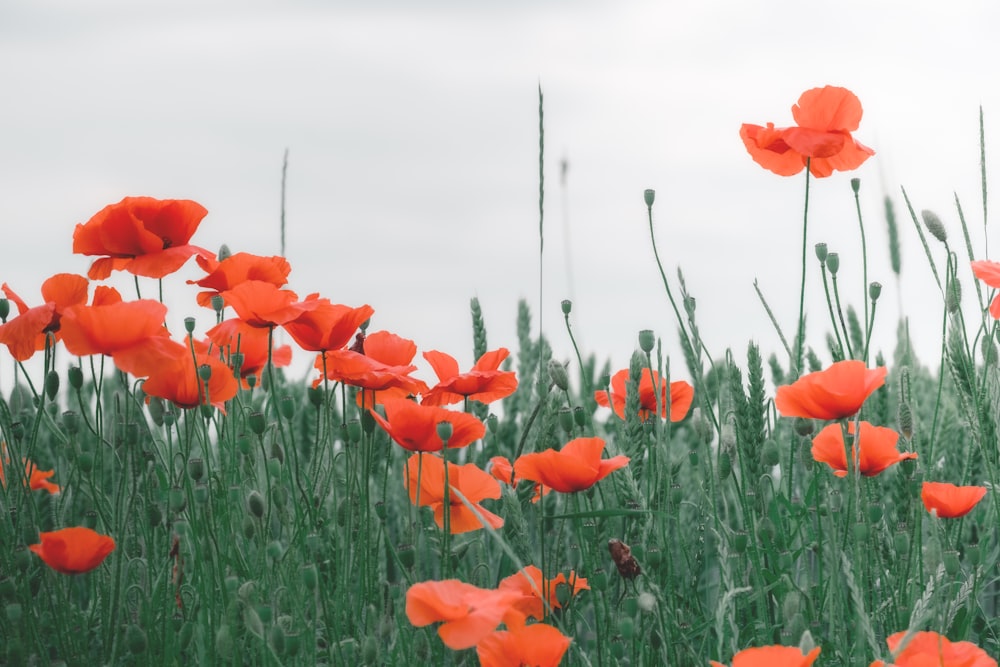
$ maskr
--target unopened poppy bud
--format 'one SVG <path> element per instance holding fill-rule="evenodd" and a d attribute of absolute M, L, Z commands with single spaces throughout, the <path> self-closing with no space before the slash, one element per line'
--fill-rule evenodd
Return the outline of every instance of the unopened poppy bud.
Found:
<path fill-rule="evenodd" d="M 561 308 L 564 315 L 569 315 L 572 310 L 572 303 L 569 299 L 561 301 Z"/>
<path fill-rule="evenodd" d="M 86 474 L 92 471 L 94 464 L 94 458 L 92 453 L 88 452 L 83 452 L 78 456 L 76 463 L 81 471 Z"/>
<path fill-rule="evenodd" d="M 943 243 L 947 243 L 947 233 L 939 217 L 934 212 L 927 210 L 923 210 L 921 214 L 924 224 L 930 234 Z"/>
<path fill-rule="evenodd" d="M 808 655 L 817 647 L 810 631 L 807 629 L 802 634 L 799 644 L 799 649 L 804 655 Z"/>
<path fill-rule="evenodd" d="M 154 423 L 158 426 L 162 426 L 165 408 L 163 399 L 159 397 L 149 397 L 147 405 L 147 409 Z"/>
<path fill-rule="evenodd" d="M 741 554 L 745 552 L 748 545 L 749 537 L 747 531 L 737 531 L 733 533 L 731 544 L 734 552 Z"/>
<path fill-rule="evenodd" d="M 490 433 L 496 433 L 499 427 L 499 422 L 498 417 L 494 414 L 490 414 L 487 418 L 486 425 Z"/>
<path fill-rule="evenodd" d="M 44 385 L 46 395 L 50 401 L 55 399 L 55 398 L 58 393 L 60 382 L 60 377 L 57 371 L 51 370 L 46 374 Z"/>
<path fill-rule="evenodd" d="M 168 509 L 173 513 L 181 513 L 186 507 L 186 497 L 183 489 L 177 487 L 173 487 L 168 492 Z"/>
<path fill-rule="evenodd" d="M 284 552 L 284 548 L 282 544 L 279 540 L 273 540 L 266 546 L 266 554 L 271 560 L 275 561 L 281 558 L 281 557 Z"/>
<path fill-rule="evenodd" d="M 323 405 L 325 396 L 322 387 L 307 387 L 307 395 L 310 405 L 314 407 L 319 407 Z"/>
<path fill-rule="evenodd" d="M 222 244 L 217 254 L 217 258 L 220 262 L 225 260 L 232 256 L 232 252 L 227 244 Z"/>
<path fill-rule="evenodd" d="M 898 532 L 893 539 L 893 545 L 895 552 L 898 557 L 905 557 L 909 551 L 909 535 L 904 532 Z"/>
<path fill-rule="evenodd" d="M 582 406 L 575 406 L 573 409 L 573 417 L 575 422 L 577 426 L 582 428 L 586 423 L 586 414 Z"/>
<path fill-rule="evenodd" d="M 75 435 L 79 430 L 80 419 L 79 414 L 72 410 L 68 410 L 62 413 L 62 420 L 64 428 L 69 435 Z"/>
<path fill-rule="evenodd" d="M 219 294 L 213 294 L 210 299 L 210 304 L 213 310 L 218 314 L 222 312 L 225 306 L 225 302 L 223 297 Z"/>
<path fill-rule="evenodd" d="M 651 189 L 646 189 L 644 192 L 644 200 L 648 208 L 651 208 L 654 202 L 655 198 L 655 190 Z"/>
<path fill-rule="evenodd" d="M 201 458 L 190 458 L 187 463 L 187 468 L 189 476 L 195 481 L 201 480 L 204 475 L 205 467 L 204 460 Z"/>
<path fill-rule="evenodd" d="M 554 359 L 550 359 L 548 363 L 548 372 L 550 381 L 562 391 L 567 391 L 569 386 L 568 373 L 565 365 Z"/>
<path fill-rule="evenodd" d="M 568 434 L 572 434 L 575 428 L 575 424 L 572 411 L 569 407 L 564 406 L 558 410 L 558 417 L 561 428 Z"/>
<path fill-rule="evenodd" d="M 965 551 L 965 555 L 969 562 L 974 567 L 980 563 L 981 557 L 981 551 L 978 544 L 973 544 L 966 547 Z"/>
<path fill-rule="evenodd" d="M 282 415 L 286 420 L 290 420 L 294 417 L 295 411 L 295 402 L 292 396 L 286 395 L 279 400 L 279 408 Z"/>
<path fill-rule="evenodd" d="M 387 507 L 384 501 L 381 501 L 376 502 L 374 507 L 376 516 L 383 522 L 387 517 Z"/>
<path fill-rule="evenodd" d="M 72 366 L 67 370 L 68 380 L 71 387 L 75 390 L 80 390 L 83 383 L 83 374 L 82 369 L 76 366 Z"/>
<path fill-rule="evenodd" d="M 622 639 L 626 641 L 632 640 L 634 636 L 634 621 L 631 617 L 623 616 L 619 621 L 619 634 Z M 626 603 L 629 601 L 626 598 Z"/>
<path fill-rule="evenodd" d="M 16 421 L 11 423 L 11 432 L 12 438 L 16 441 L 21 441 L 25 434 L 25 427 L 20 421 Z"/>
<path fill-rule="evenodd" d="M 163 519 L 163 512 L 159 505 L 152 504 L 147 507 L 147 517 L 148 523 L 151 528 L 155 528 L 160 525 Z"/>
<path fill-rule="evenodd" d="M 361 414 L 360 419 L 361 426 L 364 433 L 369 435 L 375 431 L 376 423 L 370 411 L 366 411 Z"/>
<path fill-rule="evenodd" d="M 365 638 L 362 647 L 362 651 L 361 655 L 363 664 L 368 665 L 373 665 L 377 663 L 378 657 L 378 641 L 374 635 L 370 635 Z"/>
<path fill-rule="evenodd" d="M 606 570 L 603 568 L 598 568 L 593 571 L 592 575 L 588 580 L 588 582 L 593 589 L 599 592 L 602 592 L 607 589 L 608 583 L 608 576 Z"/>
<path fill-rule="evenodd" d="M 828 254 L 826 261 L 827 266 L 831 273 L 835 275 L 839 269 L 839 254 L 835 252 L 832 252 Z"/>
<path fill-rule="evenodd" d="M 860 187 L 860 178 L 855 177 L 850 180 L 851 187 L 854 194 L 858 194 Z"/>
<path fill-rule="evenodd" d="M 412 544 L 405 543 L 398 546 L 397 553 L 400 561 L 404 567 L 408 569 L 412 568 L 415 562 L 415 550 Z"/>
<path fill-rule="evenodd" d="M 942 556 L 943 564 L 948 575 L 953 576 L 957 574 L 961 568 L 961 566 L 958 552 L 955 550 L 946 550 Z"/>
<path fill-rule="evenodd" d="M 10 312 L 10 304 L 8 299 L 4 298 L 0 298 L 0 318 L 4 323 L 6 322 Z"/>
<path fill-rule="evenodd" d="M 868 291 L 870 300 L 873 302 L 877 301 L 881 293 L 882 285 L 878 282 L 873 282 L 869 284 L 869 289 Z"/>
<path fill-rule="evenodd" d="M 777 465 L 780 461 L 780 453 L 777 443 L 772 439 L 768 439 L 764 444 L 762 454 L 762 459 L 765 465 L 771 467 Z"/>
<path fill-rule="evenodd" d="M 640 349 L 647 354 L 651 352 L 655 345 L 655 336 L 653 330 L 641 330 L 639 333 L 638 338 Z"/>
<path fill-rule="evenodd" d="M 454 429 L 453 425 L 447 421 L 439 421 L 436 426 L 438 436 L 442 441 L 443 443 L 447 443 L 452 437 Z"/>
<path fill-rule="evenodd" d="M 812 435 L 815 430 L 815 423 L 810 419 L 800 417 L 796 417 L 794 423 L 794 429 L 797 434 L 804 437 Z"/>
<path fill-rule="evenodd" d="M 314 591 L 318 584 L 318 570 L 316 564 L 311 563 L 300 566 L 300 579 L 307 590 Z"/>
<path fill-rule="evenodd" d="M 868 517 L 870 522 L 874 524 L 878 522 L 882 519 L 883 515 L 883 508 L 881 504 L 874 504 L 868 507 Z"/>
<path fill-rule="evenodd" d="M 270 461 L 276 461 L 279 465 L 284 463 L 285 456 L 284 451 L 280 444 L 277 442 L 271 442 L 269 466 L 270 468 Z"/>
<path fill-rule="evenodd" d="M 253 433 L 259 436 L 262 435 L 266 427 L 266 421 L 264 415 L 258 411 L 252 411 L 248 417 L 248 423 Z"/>
<path fill-rule="evenodd" d="M 176 419 L 176 415 L 173 411 L 165 410 L 163 414 L 163 425 L 169 428 L 174 424 Z"/>
<path fill-rule="evenodd" d="M 256 490 L 251 490 L 247 497 L 247 507 L 250 513 L 255 517 L 259 519 L 263 517 L 265 510 L 265 502 L 263 496 Z"/>
<path fill-rule="evenodd" d="M 136 624 L 132 623 L 126 628 L 126 644 L 131 654 L 136 655 L 142 654 L 146 651 L 147 645 L 147 640 L 145 632 Z"/>
<path fill-rule="evenodd" d="M 828 247 L 826 243 L 820 242 L 815 245 L 815 252 L 816 256 L 821 263 L 825 263 L 828 255 Z"/>

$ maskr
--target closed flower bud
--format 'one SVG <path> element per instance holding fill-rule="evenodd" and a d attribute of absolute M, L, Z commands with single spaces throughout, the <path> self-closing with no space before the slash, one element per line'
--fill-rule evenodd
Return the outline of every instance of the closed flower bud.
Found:
<path fill-rule="evenodd" d="M 486 420 L 486 425 L 489 432 L 495 434 L 499 427 L 499 422 L 498 417 L 494 414 L 490 414 Z"/>
<path fill-rule="evenodd" d="M 606 590 L 608 585 L 608 576 L 606 570 L 603 568 L 598 568 L 593 571 L 592 575 L 588 580 L 591 587 L 598 592 L 602 592 Z"/>
<path fill-rule="evenodd" d="M 910 541 L 909 540 L 909 535 L 904 532 L 898 532 L 893 539 L 893 546 L 897 557 L 904 557 L 908 554 Z"/>
<path fill-rule="evenodd" d="M 209 488 L 204 482 L 200 482 L 195 485 L 193 494 L 196 504 L 201 505 L 205 505 L 209 498 Z"/>
<path fill-rule="evenodd" d="M 8 299 L 4 298 L 0 298 L 0 320 L 5 323 L 6 322 L 10 312 L 10 303 Z"/>
<path fill-rule="evenodd" d="M 246 540 L 252 540 L 256 533 L 256 528 L 253 517 L 248 516 L 244 516 L 241 525 L 241 530 L 243 535 Z"/>
<path fill-rule="evenodd" d="M 46 395 L 49 400 L 54 400 L 58 392 L 60 384 L 60 377 L 57 371 L 52 370 L 47 373 L 45 378 L 44 387 Z"/>
<path fill-rule="evenodd" d="M 225 260 L 232 256 L 232 252 L 227 244 L 222 244 L 217 254 L 217 258 L 220 262 Z"/>
<path fill-rule="evenodd" d="M 855 177 L 850 180 L 851 187 L 854 194 L 858 194 L 860 187 L 860 178 Z"/>
<path fill-rule="evenodd" d="M 561 428 L 568 434 L 572 434 L 575 428 L 575 422 L 573 418 L 573 411 L 569 408 L 565 406 L 559 409 L 558 417 Z"/>
<path fill-rule="evenodd" d="M 412 568 L 415 562 L 415 550 L 412 544 L 405 543 L 398 546 L 397 550 L 397 554 L 403 566 L 408 569 Z"/>
<path fill-rule="evenodd" d="M 347 422 L 347 441 L 353 444 L 360 442 L 362 435 L 362 429 L 360 420 L 356 419 L 352 419 Z"/>
<path fill-rule="evenodd" d="M 187 468 L 189 476 L 195 481 L 201 480 L 204 475 L 205 467 L 204 460 L 201 458 L 190 458 L 187 463 Z"/>
<path fill-rule="evenodd" d="M 64 428 L 69 435 L 75 435 L 79 430 L 80 419 L 79 414 L 71 410 L 67 410 L 62 414 Z"/>
<path fill-rule="evenodd" d="M 75 390 L 80 390 L 83 383 L 83 374 L 82 369 L 76 366 L 71 366 L 67 371 L 68 379 L 71 387 Z"/>
<path fill-rule="evenodd" d="M 868 291 L 870 300 L 873 302 L 877 301 L 881 293 L 882 285 L 878 282 L 873 282 L 869 284 L 869 289 Z"/>
<path fill-rule="evenodd" d="M 947 239 L 947 233 L 939 217 L 931 211 L 927 210 L 923 210 L 921 214 L 924 224 L 930 234 L 942 243 L 946 243 Z"/>
<path fill-rule="evenodd" d="M 820 242 L 815 245 L 815 253 L 818 259 L 821 263 L 825 263 L 828 255 L 828 247 L 826 243 Z"/>
<path fill-rule="evenodd" d="M 946 550 L 942 556 L 943 563 L 946 571 L 950 576 L 954 576 L 960 571 L 961 567 L 959 556 L 957 551 L 953 550 Z"/>
<path fill-rule="evenodd" d="M 265 510 L 265 502 L 263 496 L 256 490 L 252 490 L 247 497 L 247 507 L 250 513 L 255 517 L 259 519 L 263 517 Z"/>
<path fill-rule="evenodd" d="M 794 424 L 794 429 L 798 435 L 805 437 L 812 435 L 815 430 L 815 423 L 810 419 L 800 417 L 796 417 Z"/>
<path fill-rule="evenodd" d="M 280 559 L 284 552 L 284 548 L 281 542 L 277 540 L 270 541 L 265 549 L 267 557 L 273 561 Z"/>
<path fill-rule="evenodd" d="M 638 338 L 640 349 L 647 354 L 651 352 L 655 345 L 655 338 L 653 330 L 640 330 Z"/>
<path fill-rule="evenodd" d="M 266 427 L 266 421 L 262 412 L 254 411 L 249 414 L 248 421 L 250 427 L 254 434 L 259 436 L 262 435 Z"/>
<path fill-rule="evenodd" d="M 864 549 L 864 545 L 868 540 L 870 533 L 868 525 L 864 523 L 858 523 L 853 526 L 854 537 L 856 541 L 862 545 Z"/>
<path fill-rule="evenodd" d="M 839 261 L 839 254 L 835 252 L 830 252 L 827 257 L 826 264 L 832 275 L 836 275 L 839 269 L 840 264 Z"/>
<path fill-rule="evenodd" d="M 318 570 L 316 565 L 312 563 L 301 565 L 300 570 L 300 579 L 307 590 L 311 591 L 315 590 L 318 584 Z"/>
<path fill-rule="evenodd" d="M 644 200 L 648 208 L 651 208 L 655 200 L 655 190 L 651 189 L 646 189 L 644 192 Z"/>
<path fill-rule="evenodd" d="M 575 406 L 573 409 L 573 415 L 574 421 L 578 427 L 583 427 L 586 423 L 586 413 L 581 406 Z"/>
<path fill-rule="evenodd" d="M 877 504 L 870 505 L 868 509 L 868 517 L 870 522 L 874 524 L 878 522 L 882 519 L 884 513 L 883 508 L 881 504 L 875 503 Z"/>
<path fill-rule="evenodd" d="M 569 299 L 561 301 L 561 308 L 564 315 L 569 315 L 572 310 L 572 303 Z"/>
<path fill-rule="evenodd" d="M 279 401 L 279 408 L 282 415 L 286 420 L 290 420 L 294 417 L 295 411 L 295 402 L 293 397 L 285 394 Z"/>
<path fill-rule="evenodd" d="M 168 508 L 171 513 L 181 513 L 186 507 L 186 496 L 183 489 L 177 487 L 173 487 L 168 492 Z"/>
<path fill-rule="evenodd" d="M 765 466 L 773 467 L 780 462 L 780 453 L 777 443 L 772 439 L 767 439 L 764 444 L 762 454 L 762 459 Z"/>
<path fill-rule="evenodd" d="M 550 381 L 562 391 L 567 391 L 569 386 L 569 382 L 567 370 L 565 365 L 554 359 L 550 359 L 548 363 L 548 372 Z"/>

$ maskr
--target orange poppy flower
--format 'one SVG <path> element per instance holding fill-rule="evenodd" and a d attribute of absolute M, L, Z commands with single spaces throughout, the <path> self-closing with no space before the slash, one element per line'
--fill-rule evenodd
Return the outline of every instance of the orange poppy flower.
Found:
<path fill-rule="evenodd" d="M 316 307 L 302 313 L 292 320 L 285 322 L 282 326 L 302 349 L 317 352 L 340 349 L 349 343 L 357 328 L 374 314 L 374 309 L 367 305 L 356 308 L 332 303 L 327 299 L 319 299 L 317 295 L 310 295 L 305 301 L 317 300 Z"/>
<path fill-rule="evenodd" d="M 520 592 L 521 597 L 514 605 L 514 609 L 528 618 L 540 620 L 545 617 L 545 608 L 540 592 L 547 588 L 546 598 L 551 608 L 556 609 L 562 608 L 557 595 L 558 586 L 566 586 L 568 590 L 572 581 L 570 593 L 573 597 L 582 590 L 591 590 L 586 579 L 576 576 L 575 572 L 571 572 L 568 581 L 564 573 L 560 573 L 554 578 L 548 579 L 547 586 L 543 587 L 542 574 L 541 570 L 532 564 L 522 570 L 501 580 L 498 587 L 499 590 L 514 590 Z"/>
<path fill-rule="evenodd" d="M 454 491 L 458 491 L 472 504 L 490 527 L 496 529 L 503 525 L 503 519 L 477 504 L 484 499 L 499 499 L 501 495 L 499 483 L 488 474 L 472 463 L 461 465 L 448 463 L 448 484 L 451 490 L 450 497 L 449 517 L 450 533 L 457 534 L 480 529 L 485 525 L 462 501 Z M 418 503 L 417 493 L 419 488 L 419 505 L 432 507 L 435 521 L 440 528 L 444 528 L 444 460 L 436 455 L 418 453 L 412 455 L 407 462 L 404 482 L 413 503 Z"/>
<path fill-rule="evenodd" d="M 899 437 L 898 433 L 889 428 L 875 426 L 865 421 L 860 421 L 860 435 L 851 447 L 852 459 L 857 455 L 857 449 L 860 445 L 859 469 L 863 476 L 876 476 L 890 466 L 905 460 L 918 458 L 915 452 L 900 453 L 897 448 Z M 833 423 L 822 429 L 813 439 L 812 456 L 818 462 L 825 463 L 832 468 L 836 476 L 843 477 L 848 474 L 849 465 L 845 457 L 845 449 L 842 430 L 840 423 Z M 852 436 L 855 432 L 854 422 L 849 422 L 848 431 Z"/>
<path fill-rule="evenodd" d="M 534 667 L 556 667 L 562 660 L 570 644 L 571 640 L 554 627 L 540 623 L 529 625 L 520 624 L 505 631 L 496 631 L 488 635 L 476 645 L 477 655 L 482 667 L 520 667 L 527 665 Z"/>
<path fill-rule="evenodd" d="M 452 579 L 440 581 L 425 581 L 411 585 L 406 593 L 406 613 L 409 620 L 414 626 L 421 627 L 437 622 L 443 622 L 437 632 L 449 649 L 460 650 L 474 646 L 494 631 L 519 595 L 518 591 L 510 591 L 482 589 L 467 583 Z"/>
<path fill-rule="evenodd" d="M 42 298 L 45 304 L 31 308 L 4 282 L 2 290 L 7 298 L 14 302 L 18 310 L 18 315 L 0 326 L 0 343 L 6 344 L 12 356 L 19 361 L 24 361 L 30 358 L 36 351 L 45 349 L 47 334 L 51 334 L 58 340 L 62 312 L 71 305 L 86 304 L 89 280 L 77 274 L 61 273 L 53 276 L 44 281 L 41 288 Z"/>
<path fill-rule="evenodd" d="M 111 355 L 151 338 L 169 336 L 163 324 L 168 307 L 158 301 L 146 299 L 128 302 L 113 302 L 113 294 L 103 291 L 105 301 L 100 305 L 78 305 L 67 308 L 61 316 L 60 332 L 66 349 L 71 353 L 78 356 L 97 354 Z"/>
<path fill-rule="evenodd" d="M 60 487 L 49 480 L 54 476 L 54 470 L 44 471 L 40 470 L 35 463 L 26 458 L 22 458 L 22 463 L 25 467 L 25 482 L 30 490 L 44 490 L 53 495 L 60 493 Z M 0 449 L 3 455 L 2 462 L 0 462 L 0 485 L 6 487 L 5 468 L 9 467 L 10 463 L 5 442 L 0 442 Z"/>
<path fill-rule="evenodd" d="M 587 489 L 614 471 L 627 465 L 630 459 L 626 456 L 619 455 L 609 459 L 601 458 L 606 443 L 602 438 L 591 437 L 574 439 L 564 445 L 561 450 L 548 449 L 542 452 L 525 454 L 519 457 L 514 463 L 514 471 L 520 478 L 531 480 L 563 493 L 570 493 Z"/>
<path fill-rule="evenodd" d="M 251 326 L 239 319 L 228 319 L 208 330 L 205 336 L 222 351 L 224 359 L 231 359 L 231 355 L 239 352 L 242 356 L 240 371 L 241 379 L 251 375 L 259 375 L 268 362 L 268 346 L 271 342 L 268 330 Z M 293 349 L 288 345 L 274 346 L 271 352 L 271 359 L 273 367 L 285 367 L 291 363 Z"/>
<path fill-rule="evenodd" d="M 942 666 L 981 667 L 997 667 L 997 661 L 992 658 L 982 649 L 968 641 L 951 642 L 945 637 L 933 631 L 915 632 L 900 652 L 896 653 L 907 632 L 897 632 L 887 639 L 889 650 L 895 655 L 890 663 L 880 660 L 873 661 L 869 667 L 927 667 Z"/>
<path fill-rule="evenodd" d="M 114 539 L 84 527 L 70 527 L 51 532 L 40 532 L 40 544 L 29 545 L 29 549 L 40 557 L 49 567 L 63 574 L 78 574 L 88 572 L 98 567 L 115 548 Z"/>
<path fill-rule="evenodd" d="M 107 206 L 96 214 L 86 224 L 77 224 L 73 236 L 73 253 L 93 256 L 104 255 L 92 264 L 88 273 L 92 280 L 108 278 L 113 270 L 125 270 L 135 275 L 156 278 L 161 278 L 176 271 L 193 255 L 212 257 L 213 253 L 188 243 L 207 212 L 201 205 L 189 200 L 160 200 L 149 197 L 126 197 L 121 202 Z"/>
<path fill-rule="evenodd" d="M 214 257 L 196 256 L 196 262 L 208 275 L 198 280 L 188 280 L 187 284 L 194 284 L 209 290 L 199 293 L 196 298 L 199 305 L 210 307 L 212 297 L 233 288 L 240 283 L 250 280 L 264 281 L 280 287 L 287 283 L 291 267 L 289 263 L 283 256 L 261 256 L 244 252 L 238 252 L 220 261 Z"/>
<path fill-rule="evenodd" d="M 405 449 L 415 452 L 433 452 L 443 450 L 444 444 L 438 433 L 438 423 L 447 422 L 452 425 L 452 434 L 448 442 L 448 449 L 464 447 L 485 436 L 485 424 L 472 414 L 453 411 L 434 406 L 420 405 L 411 400 L 403 398 L 395 398 L 384 401 L 385 419 L 372 409 L 371 415 L 393 440 Z"/>
<path fill-rule="evenodd" d="M 808 667 L 812 665 L 822 650 L 817 646 L 805 656 L 798 647 L 789 647 L 777 645 L 754 647 L 742 650 L 733 657 L 732 667 Z M 710 660 L 711 667 L 726 667 L 725 665 L 714 660 Z"/>
<path fill-rule="evenodd" d="M 303 313 L 318 306 L 319 300 L 299 302 L 296 292 L 281 289 L 270 282 L 259 280 L 247 280 L 221 293 L 226 305 L 232 307 L 239 318 L 251 326 L 263 328 L 268 328 L 281 325 L 294 319 Z"/>
<path fill-rule="evenodd" d="M 445 405 L 461 402 L 466 398 L 485 403 L 489 403 L 513 394 L 517 387 L 516 374 L 512 371 L 500 371 L 499 366 L 510 353 L 506 348 L 500 348 L 482 355 L 470 371 L 466 373 L 460 373 L 458 363 L 454 358 L 445 353 L 437 351 L 428 351 L 423 353 L 424 358 L 428 361 L 439 379 L 438 383 L 421 397 L 424 405 Z"/>
<path fill-rule="evenodd" d="M 771 122 L 766 127 L 750 124 L 742 124 L 740 135 L 751 157 L 760 165 L 778 175 L 789 176 L 799 173 L 808 162 L 812 175 L 819 177 L 830 176 L 834 170 L 847 171 L 858 167 L 875 152 L 853 138 L 850 133 L 857 130 L 862 116 L 862 104 L 851 91 L 840 87 L 828 86 L 805 91 L 791 110 L 797 126 L 776 129 Z"/>
<path fill-rule="evenodd" d="M 501 456 L 491 457 L 489 471 L 492 476 L 499 481 L 504 484 L 516 487 L 521 480 L 514 472 L 512 463 L 505 457 Z M 542 495 L 550 493 L 552 489 L 545 487 L 537 482 L 534 486 L 534 495 L 531 502 L 538 502 Z"/>
<path fill-rule="evenodd" d="M 216 356 L 195 351 L 194 357 L 187 346 L 168 339 L 159 339 L 141 347 L 141 358 L 132 356 L 136 348 L 124 352 L 129 356 L 128 371 L 138 376 L 148 376 L 142 386 L 143 392 L 150 396 L 156 396 L 172 402 L 182 408 L 193 408 L 206 403 L 206 390 L 209 404 L 224 411 L 226 402 L 236 395 L 239 385 L 230 368 Z M 207 366 L 211 373 L 207 384 L 198 376 L 202 366 Z M 116 366 L 123 367 L 118 355 L 114 355 Z"/>
<path fill-rule="evenodd" d="M 987 260 L 980 260 L 971 262 L 972 269 L 975 276 L 991 287 L 996 289 L 1000 289 L 1000 263 Z M 1000 292 L 994 298 L 989 307 L 989 311 L 992 317 L 996 319 L 1000 319 Z"/>
<path fill-rule="evenodd" d="M 409 375 L 418 368 L 408 363 L 398 365 L 385 362 L 367 353 L 368 340 L 375 338 L 375 333 L 365 340 L 366 354 L 347 349 L 329 351 L 318 355 L 314 367 L 322 373 L 325 369 L 325 377 L 330 380 L 362 388 L 367 391 L 359 393 L 358 402 L 370 407 L 377 402 L 393 397 L 399 398 L 420 393 L 427 390 L 426 383 Z M 412 345 L 412 342 L 391 334 L 386 335 L 402 344 Z M 313 386 L 318 386 L 322 381 L 322 377 L 313 382 Z"/>
<path fill-rule="evenodd" d="M 658 373 L 647 368 L 642 370 L 639 383 L 640 417 L 643 421 L 656 412 L 657 405 L 655 385 L 661 388 L 659 404 L 661 417 L 667 417 L 667 388 Z M 607 390 L 596 391 L 594 397 L 599 406 L 612 408 L 621 419 L 625 419 L 626 385 L 629 378 L 628 368 L 615 373 L 611 380 L 611 391 L 610 400 Z M 693 401 L 694 393 L 693 387 L 685 381 L 676 381 L 669 384 L 670 422 L 678 422 L 687 415 Z"/>
<path fill-rule="evenodd" d="M 933 482 L 924 481 L 922 485 L 921 498 L 928 512 L 935 512 L 939 518 L 958 518 L 967 514 L 980 502 L 987 492 L 987 488 L 980 486 L 957 486 L 949 483 Z"/>
<path fill-rule="evenodd" d="M 805 375 L 792 384 L 778 387 L 775 399 L 776 409 L 784 416 L 828 420 L 850 417 L 857 413 L 866 399 L 884 383 L 887 370 L 884 366 L 869 370 L 863 361 L 847 360 L 834 363 L 826 369 Z"/>

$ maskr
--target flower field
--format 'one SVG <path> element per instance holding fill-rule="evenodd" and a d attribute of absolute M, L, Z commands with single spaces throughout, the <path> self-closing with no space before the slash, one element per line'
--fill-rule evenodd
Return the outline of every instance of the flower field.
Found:
<path fill-rule="evenodd" d="M 127 196 L 72 229 L 72 251 L 90 263 L 85 275 L 60 272 L 36 286 L 3 284 L 0 310 L 3 375 L 14 378 L 0 400 L 0 664 L 131 665 L 643 665 L 785 667 L 816 665 L 996 667 L 1000 644 L 1000 469 L 999 264 L 988 258 L 985 162 L 981 228 L 957 206 L 958 229 L 909 203 L 897 220 L 889 198 L 881 224 L 918 236 L 940 291 L 926 302 L 941 314 L 940 358 L 919 361 L 910 349 L 906 319 L 890 322 L 878 312 L 883 286 L 867 279 L 866 217 L 858 204 L 859 276 L 843 276 L 839 255 L 809 237 L 809 190 L 878 156 L 861 141 L 862 102 L 844 87 L 806 90 L 792 108 L 792 126 L 745 124 L 737 132 L 753 162 L 779 176 L 803 179 L 802 264 L 788 268 L 799 297 L 796 321 L 771 316 L 778 353 L 768 355 L 733 331 L 732 347 L 713 357 L 701 342 L 695 298 L 656 245 L 656 192 L 643 192 L 660 289 L 650 289 L 674 319 L 675 331 L 640 331 L 627 368 L 614 368 L 594 356 L 554 359 L 550 340 L 560 335 L 575 345 L 569 300 L 561 303 L 566 325 L 539 333 L 525 302 L 519 307 L 516 341 L 489 341 L 485 312 L 471 300 L 472 367 L 462 367 L 459 350 L 428 350 L 402 332 L 378 329 L 379 313 L 393 304 L 339 304 L 335 294 L 299 294 L 287 259 L 195 245 L 199 226 L 212 221 L 198 202 Z M 170 329 L 171 315 L 200 309 L 214 313 L 215 325 L 202 331 L 192 316 Z M 894 350 L 871 349 L 874 327 L 899 331 Z M 841 289 L 845 280 L 867 286 L 866 300 L 854 304 Z M 310 359 L 310 381 L 292 380 L 292 359 Z M 188 289 L 190 303 L 164 303 L 164 287 Z M 806 303 L 809 282 L 823 286 L 826 302 Z M 679 342 L 682 359 L 664 356 L 664 340 Z M 134 284 L 124 290 L 109 283 L 124 275 Z"/>

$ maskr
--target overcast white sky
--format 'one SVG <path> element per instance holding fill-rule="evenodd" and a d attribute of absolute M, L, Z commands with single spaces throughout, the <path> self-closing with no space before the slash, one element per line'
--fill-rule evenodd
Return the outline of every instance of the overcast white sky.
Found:
<path fill-rule="evenodd" d="M 467 366 L 473 360 L 468 300 L 478 295 L 486 314 L 490 347 L 515 347 L 516 301 L 524 296 L 538 315 L 538 84 L 545 93 L 545 328 L 560 357 L 570 357 L 559 304 L 572 296 L 574 329 L 585 351 L 624 367 L 640 329 L 653 328 L 675 350 L 676 327 L 653 261 L 642 198 L 644 188 L 656 188 L 655 217 L 660 250 L 671 274 L 679 264 L 697 301 L 702 333 L 716 356 L 732 345 L 741 360 L 749 338 L 774 351 L 778 343 L 752 290 L 755 277 L 790 331 L 796 318 L 803 177 L 778 177 L 753 164 L 737 135 L 741 122 L 791 124 L 790 108 L 804 89 L 829 84 L 849 87 L 866 110 L 856 137 L 878 153 L 857 171 L 813 182 L 809 242 L 825 241 L 841 254 L 846 298 L 861 307 L 860 246 L 849 179 L 858 175 L 869 236 L 870 278 L 885 283 L 876 337 L 891 354 L 899 290 L 889 271 L 881 200 L 886 191 L 896 199 L 904 250 L 902 295 L 926 362 L 935 362 L 941 306 L 898 188 L 904 184 L 916 208 L 937 210 L 954 237 L 960 234 L 952 196 L 957 191 L 982 247 L 978 133 L 979 105 L 985 109 L 988 167 L 1000 138 L 999 11 L 995 3 L 828 1 L 706 2 L 160 2 L 16 0 L 0 6 L 0 222 L 5 236 L 0 278 L 35 304 L 42 279 L 61 270 L 85 273 L 90 260 L 71 254 L 72 226 L 127 194 L 196 199 L 210 210 L 193 242 L 265 254 L 277 254 L 281 158 L 288 147 L 287 255 L 293 267 L 289 288 L 376 310 L 374 325 L 414 339 L 421 349 L 445 349 Z M 811 280 L 810 312 L 815 326 L 824 319 L 820 284 Z M 178 318 L 197 312 L 206 329 L 212 316 L 178 300 L 169 302 Z M 174 280 L 200 277 L 193 261 Z M 568 160 L 567 181 L 560 185 L 560 162 Z M 814 325 L 811 341 L 824 340 Z"/>

